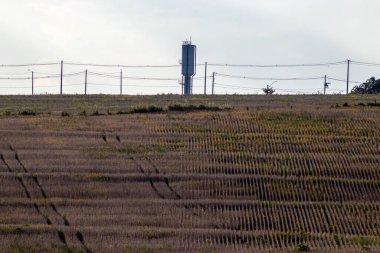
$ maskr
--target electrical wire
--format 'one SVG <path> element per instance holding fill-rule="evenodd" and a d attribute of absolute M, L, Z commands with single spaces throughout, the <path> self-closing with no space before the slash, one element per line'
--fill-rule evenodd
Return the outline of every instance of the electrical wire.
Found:
<path fill-rule="evenodd" d="M 59 78 L 62 76 L 59 74 L 50 74 L 52 75 L 42 76 L 34 76 L 33 79 L 35 80 L 42 79 L 46 79 Z M 0 80 L 30 80 L 33 78 L 31 77 L 0 77 Z M 67 77 L 76 76 L 80 75 L 84 73 L 83 71 L 79 72 L 76 72 L 64 74 L 63 73 L 62 77 Z"/>
<path fill-rule="evenodd" d="M 112 76 L 116 75 L 120 75 L 120 71 L 116 72 L 95 72 L 88 70 L 86 71 L 89 73 L 96 73 L 100 75 L 112 75 Z"/>
<path fill-rule="evenodd" d="M 345 64 L 348 62 L 346 61 L 339 61 L 335 62 L 318 63 L 302 64 L 272 64 L 268 65 L 252 64 L 239 64 L 217 63 L 207 63 L 208 66 L 233 67 L 244 67 L 265 68 L 269 68 L 292 67 L 310 67 L 329 66 Z M 67 62 L 63 62 L 65 65 L 84 66 L 102 67 L 135 68 L 168 68 L 181 67 L 181 64 L 161 65 L 135 65 L 113 64 L 107 64 L 89 63 Z M 62 62 L 51 62 L 49 63 L 37 63 L 15 64 L 0 64 L 0 67 L 26 67 L 39 66 L 58 65 Z M 356 61 L 350 61 L 353 63 L 359 64 L 380 65 L 376 63 L 368 63 Z M 194 66 L 204 66 L 207 64 L 197 64 Z"/>
<path fill-rule="evenodd" d="M 60 87 L 60 85 L 58 84 L 54 85 L 36 85 L 33 87 L 38 88 L 49 88 L 56 87 Z"/>
<path fill-rule="evenodd" d="M 205 77 L 204 76 L 202 77 L 195 77 L 192 79 L 197 80 L 204 80 Z M 206 79 L 210 79 L 213 77 L 211 76 L 206 76 Z"/>
<path fill-rule="evenodd" d="M 129 87 L 142 87 L 153 88 L 157 87 L 168 88 L 177 88 L 181 86 L 167 85 L 123 85 L 124 88 L 124 86 Z"/>
<path fill-rule="evenodd" d="M 169 85 L 171 86 L 167 85 L 135 85 L 127 84 L 123 84 L 122 87 L 146 87 L 150 88 L 159 87 L 173 87 L 177 88 L 180 86 Z M 120 83 L 119 85 L 113 84 L 94 83 L 87 83 L 88 85 L 101 86 L 105 86 L 120 87 Z"/>
<path fill-rule="evenodd" d="M 180 79 L 174 78 L 168 78 L 150 77 L 145 77 L 127 76 L 123 76 L 122 79 L 140 80 L 148 80 L 165 81 L 177 81 Z M 88 74 L 98 76 L 109 78 L 118 79 L 122 78 L 120 76 L 105 74 L 94 72 L 88 72 Z"/>
<path fill-rule="evenodd" d="M 155 78 L 145 77 L 141 77 L 125 76 L 127 77 L 123 77 L 123 79 L 140 80 L 147 80 L 164 81 L 177 81 L 180 79 L 174 78 Z"/>
<path fill-rule="evenodd" d="M 357 61 L 351 61 L 349 62 L 355 65 L 370 66 L 376 67 L 380 67 L 380 63 L 365 62 Z"/>
<path fill-rule="evenodd" d="M 34 74 L 48 75 L 53 76 L 60 76 L 60 73 L 56 73 L 42 72 L 37 72 L 33 71 Z M 85 71 L 78 71 L 80 72 L 65 73 L 64 76 L 70 76 L 79 75 L 85 73 Z"/>
<path fill-rule="evenodd" d="M 94 72 L 90 72 L 89 70 L 88 75 L 92 75 L 97 76 L 108 78 L 118 79 L 121 77 L 119 76 L 108 74 Z"/>
<path fill-rule="evenodd" d="M 302 94 L 318 94 L 316 93 L 321 92 L 321 90 L 308 91 L 294 90 L 287 90 L 283 89 L 285 90 L 278 90 L 280 91 L 289 93 Z"/>
<path fill-rule="evenodd" d="M 244 86 L 232 85 L 216 83 L 215 82 L 215 86 L 218 86 L 226 88 L 234 88 L 244 90 L 244 89 L 251 90 L 262 90 L 262 88 L 255 88 Z M 281 91 L 316 91 L 320 90 L 320 88 L 316 88 L 300 89 L 284 89 L 276 88 L 276 90 Z M 337 90 L 341 91 L 342 90 L 336 89 Z M 329 89 L 332 90 L 336 90 L 334 89 Z"/>
<path fill-rule="evenodd" d="M 102 86 L 120 87 L 120 85 L 112 84 L 97 83 L 87 83 L 87 85 Z"/>
<path fill-rule="evenodd" d="M 65 84 L 64 82 L 63 87 L 77 86 L 81 86 L 86 84 L 85 83 L 81 83 L 69 84 Z"/>
<path fill-rule="evenodd" d="M 347 80 L 331 77 L 326 77 L 330 80 L 332 80 L 340 82 L 345 82 L 346 84 Z M 349 83 L 361 84 L 363 82 L 355 81 L 349 81 Z"/>
<path fill-rule="evenodd" d="M 0 75 L 22 75 L 31 74 L 31 72 L 10 72 L 6 73 L 0 73 Z"/>
<path fill-rule="evenodd" d="M 178 67 L 182 66 L 180 64 L 170 65 L 130 65 L 112 64 L 104 64 L 86 63 L 81 63 L 69 62 L 65 62 L 66 65 L 83 66 L 101 67 L 105 67 L 124 68 L 171 68 Z"/>
<path fill-rule="evenodd" d="M 0 89 L 28 89 L 32 87 L 30 86 L 15 86 L 9 87 L 11 86 L 5 87 L 0 86 Z"/>
<path fill-rule="evenodd" d="M 213 85 L 222 87 L 227 88 L 234 88 L 241 89 L 256 90 L 261 90 L 261 88 L 253 88 L 245 86 L 230 85 L 224 84 L 216 83 Z"/>
<path fill-rule="evenodd" d="M 217 73 L 215 73 L 215 75 L 224 77 L 229 78 L 241 79 L 258 80 L 279 81 L 298 81 L 315 80 L 324 79 L 324 77 L 304 77 L 286 78 L 276 78 L 258 77 L 251 77 L 232 75 Z"/>
<path fill-rule="evenodd" d="M 56 65 L 61 64 L 60 62 L 56 63 L 57 62 L 53 63 L 39 63 L 23 64 L 0 64 L 0 67 L 28 67 L 39 66 L 43 66 Z"/>
<path fill-rule="evenodd" d="M 1 87 L 0 85 L 0 89 L 19 89 L 23 88 L 24 89 L 28 89 L 32 87 L 30 86 L 15 86 Z M 45 88 L 60 87 L 59 83 L 58 85 L 34 85 L 34 88 Z M 67 87 L 74 86 L 84 85 L 84 83 L 76 83 L 74 84 L 63 84 L 63 87 Z"/>
<path fill-rule="evenodd" d="M 308 67 L 329 66 L 340 65 L 348 63 L 348 60 L 346 61 L 330 62 L 324 63 L 302 64 L 259 65 L 243 64 L 228 64 L 208 63 L 207 66 L 224 67 L 241 67 L 264 68 L 302 67 Z M 258 80 L 269 81 L 296 81 L 319 80 L 325 79 L 323 77 L 281 77 L 277 78 L 271 77 L 252 77 L 224 74 L 215 72 L 215 76 L 236 79 Z M 101 77 L 115 79 L 123 79 L 153 81 L 178 81 L 179 78 L 144 77 L 124 75 L 126 76 L 120 76 L 119 72 L 104 73 L 89 71 L 86 74 Z M 65 62 L 66 65 L 105 67 L 134 68 L 169 68 L 180 67 L 182 64 L 164 65 L 129 65 L 107 64 L 80 63 L 72 62 Z M 0 73 L 0 75 L 16 75 L 13 77 L 0 77 L 0 80 L 30 80 L 32 79 L 31 75 L 32 71 L 26 72 L 18 72 Z M 0 67 L 24 67 L 43 66 L 58 65 L 62 62 L 55 62 L 51 63 L 14 64 L 2 64 Z M 33 77 L 34 80 L 45 79 L 51 79 L 60 78 L 61 74 L 41 72 L 33 72 L 33 73 L 38 75 Z M 243 90 L 260 90 L 260 88 L 253 88 L 245 86 L 223 84 L 215 83 L 216 86 Z M 356 61 L 349 61 L 352 65 L 379 67 L 380 63 Z M 177 87 L 179 86 L 156 85 L 135 85 L 126 83 L 122 85 L 125 87 Z M 63 74 L 62 77 L 73 77 L 83 75 L 86 71 L 81 71 L 79 72 L 75 72 Z M 275 89 L 281 91 L 292 91 L 296 92 L 312 90 L 315 89 Z M 30 88 L 30 86 L 14 86 L 10 87 L 0 87 L 2 89 L 15 89 Z M 87 83 L 90 85 L 112 86 L 119 87 L 119 84 Z M 333 77 L 326 77 L 330 80 L 347 83 L 347 80 Z M 84 85 L 84 83 L 80 83 L 76 84 L 63 84 L 64 87 Z M 194 80 L 204 80 L 205 76 L 193 77 Z M 59 85 L 52 86 L 36 86 L 37 88 L 52 87 L 59 87 Z M 349 81 L 349 83 L 360 84 L 363 82 L 355 81 Z M 344 90 L 336 89 L 328 89 L 331 90 L 335 90 L 340 92 L 344 92 Z M 212 76 L 206 76 L 206 80 L 214 77 Z M 206 64 L 196 64 L 196 66 L 203 66 Z M 29 75 L 27 76 L 16 76 L 18 75 Z"/>
<path fill-rule="evenodd" d="M 348 62 L 346 61 L 339 61 L 337 62 L 320 63 L 304 64 L 283 64 L 267 65 L 247 64 L 231 64 L 215 63 L 211 63 L 207 65 L 209 66 L 228 67 L 242 67 L 261 68 L 277 68 L 296 67 L 311 67 L 328 66 L 345 64 Z"/>

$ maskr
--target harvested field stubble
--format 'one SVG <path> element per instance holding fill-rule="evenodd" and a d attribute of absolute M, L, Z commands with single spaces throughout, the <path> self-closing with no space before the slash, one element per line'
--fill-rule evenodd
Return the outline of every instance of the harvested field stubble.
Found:
<path fill-rule="evenodd" d="M 380 252 L 380 108 L 366 105 L 379 97 L 351 96 L 237 96 L 193 97 L 186 100 L 175 96 L 140 97 L 74 96 L 55 97 L 56 104 L 50 103 L 51 97 L 28 97 L 22 107 L 34 111 L 37 115 L 17 113 L 21 97 L 1 99 L 0 108 L 0 246 L 2 252 L 286 252 L 310 250 L 317 252 L 355 252 L 365 250 Z M 145 110 L 141 113 L 115 114 L 119 111 L 128 111 L 142 104 L 150 104 L 174 110 Z M 202 103 L 215 105 L 209 110 L 203 110 Z M 234 109 L 216 110 L 229 104 Z M 62 118 L 61 112 L 67 112 L 70 116 Z M 181 113 L 182 108 L 192 108 L 185 113 Z M 99 111 L 97 116 L 90 116 L 93 111 Z M 10 113 L 2 114 L 3 108 Z"/>

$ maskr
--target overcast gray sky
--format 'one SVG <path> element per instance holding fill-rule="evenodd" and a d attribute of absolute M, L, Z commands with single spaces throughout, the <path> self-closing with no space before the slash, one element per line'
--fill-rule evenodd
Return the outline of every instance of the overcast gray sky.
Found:
<path fill-rule="evenodd" d="M 6 0 L 0 0 L 0 64 L 10 64 L 64 61 L 135 65 L 177 64 L 180 57 L 182 41 L 191 37 L 198 50 L 198 62 L 245 64 L 288 64 L 330 62 L 341 61 L 348 59 L 370 62 L 380 62 L 379 34 L 380 21 L 379 17 L 380 1 L 374 0 L 219 0 L 212 1 L 198 0 L 187 1 L 175 0 Z M 285 77 L 322 76 L 326 74 L 330 76 L 345 79 L 346 65 L 329 67 L 270 69 L 236 68 L 217 68 L 209 67 L 209 74 L 213 71 L 227 74 L 263 77 Z M 178 81 L 141 81 L 125 80 L 125 92 L 130 94 L 181 93 Z M 260 81 L 232 79 L 217 77 L 216 83 L 235 86 L 252 87 L 252 90 L 230 88 L 226 86 L 216 86 L 216 93 L 254 93 L 271 81 Z M 180 68 L 172 69 L 123 69 L 124 75 L 180 78 Z M 98 85 L 89 86 L 89 93 L 118 93 L 118 80 L 93 77 L 88 81 Z M 273 85 L 279 89 L 316 89 L 324 87 L 319 79 L 315 81 L 281 81 Z M 0 68 L 0 77 L 17 76 L 12 73 L 25 73 L 30 69 L 36 72 L 47 73 L 59 73 L 59 66 L 43 67 Z M 380 67 L 366 67 L 353 65 L 351 74 L 352 80 L 363 81 L 371 76 L 380 76 Z M 29 88 L 7 89 L 12 86 L 28 87 L 30 80 L 10 81 L 0 80 L 0 94 L 11 93 L 29 93 Z M 66 93 L 83 93 L 83 87 L 78 85 L 84 80 L 83 76 L 64 80 Z M 37 80 L 35 93 L 54 92 L 60 91 L 55 87 L 42 87 L 57 84 L 60 80 Z M 88 67 L 91 71 L 117 73 L 120 68 L 100 68 Z M 345 90 L 345 84 L 341 82 L 332 82 L 331 91 Z M 65 72 L 80 71 L 86 67 L 65 66 Z M 194 93 L 203 92 L 201 80 L 196 80 Z M 204 76 L 204 69 L 199 67 L 197 77 Z M 99 86 L 99 84 L 112 84 L 116 86 Z M 157 85 L 169 87 L 145 87 Z"/>

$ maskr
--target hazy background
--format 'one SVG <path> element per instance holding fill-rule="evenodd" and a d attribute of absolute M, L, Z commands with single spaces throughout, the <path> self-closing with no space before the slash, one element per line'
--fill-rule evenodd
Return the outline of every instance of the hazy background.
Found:
<path fill-rule="evenodd" d="M 181 41 L 191 38 L 198 48 L 198 63 L 267 64 L 284 64 L 317 63 L 353 60 L 380 63 L 379 34 L 380 20 L 380 1 L 370 0 L 221 0 L 214 1 L 196 0 L 189 1 L 173 0 L 28 0 L 0 0 L 0 64 L 11 64 L 53 62 L 74 62 L 135 65 L 165 65 L 177 64 L 181 56 Z M 256 69 L 252 68 L 221 68 L 209 67 L 208 75 L 214 71 L 227 74 L 260 77 L 303 77 L 327 75 L 342 79 L 346 79 L 346 65 L 325 67 Z M 129 94 L 181 93 L 181 88 L 177 81 L 146 81 L 124 80 L 124 92 Z M 217 77 L 216 83 L 251 88 L 247 89 L 216 85 L 215 93 L 261 93 L 260 89 L 272 82 L 232 79 Z M 273 85 L 282 93 L 315 93 L 323 88 L 323 80 L 310 81 L 281 81 Z M 58 65 L 47 67 L 26 67 L 10 68 L 0 67 L 0 77 L 29 77 L 29 70 L 42 73 L 57 74 L 61 71 Z M 128 76 L 175 78 L 180 79 L 180 68 L 156 69 L 126 69 L 122 72 Z M 88 93 L 119 93 L 119 80 L 89 76 Z M 30 94 L 30 80 L 0 80 L 0 94 Z M 351 80 L 364 81 L 371 76 L 380 77 L 380 67 L 373 67 L 352 65 Z M 59 79 L 36 80 L 35 93 L 59 93 Z M 64 78 L 64 93 L 83 93 L 84 76 Z M 104 68 L 77 66 L 64 66 L 64 73 L 81 71 L 87 68 L 91 71 L 117 74 L 121 68 Z M 346 83 L 333 81 L 329 93 L 345 91 Z M 194 93 L 203 93 L 203 80 L 195 80 Z M 196 78 L 204 75 L 204 68 L 199 66 Z"/>

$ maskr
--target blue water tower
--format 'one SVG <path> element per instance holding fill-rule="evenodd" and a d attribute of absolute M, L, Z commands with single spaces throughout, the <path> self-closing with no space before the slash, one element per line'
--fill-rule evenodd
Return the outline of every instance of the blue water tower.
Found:
<path fill-rule="evenodd" d="M 184 41 L 182 47 L 182 66 L 183 84 L 184 88 L 183 91 L 184 95 L 190 95 L 192 94 L 193 86 L 193 77 L 196 73 L 196 46 L 192 45 L 191 41 Z"/>

